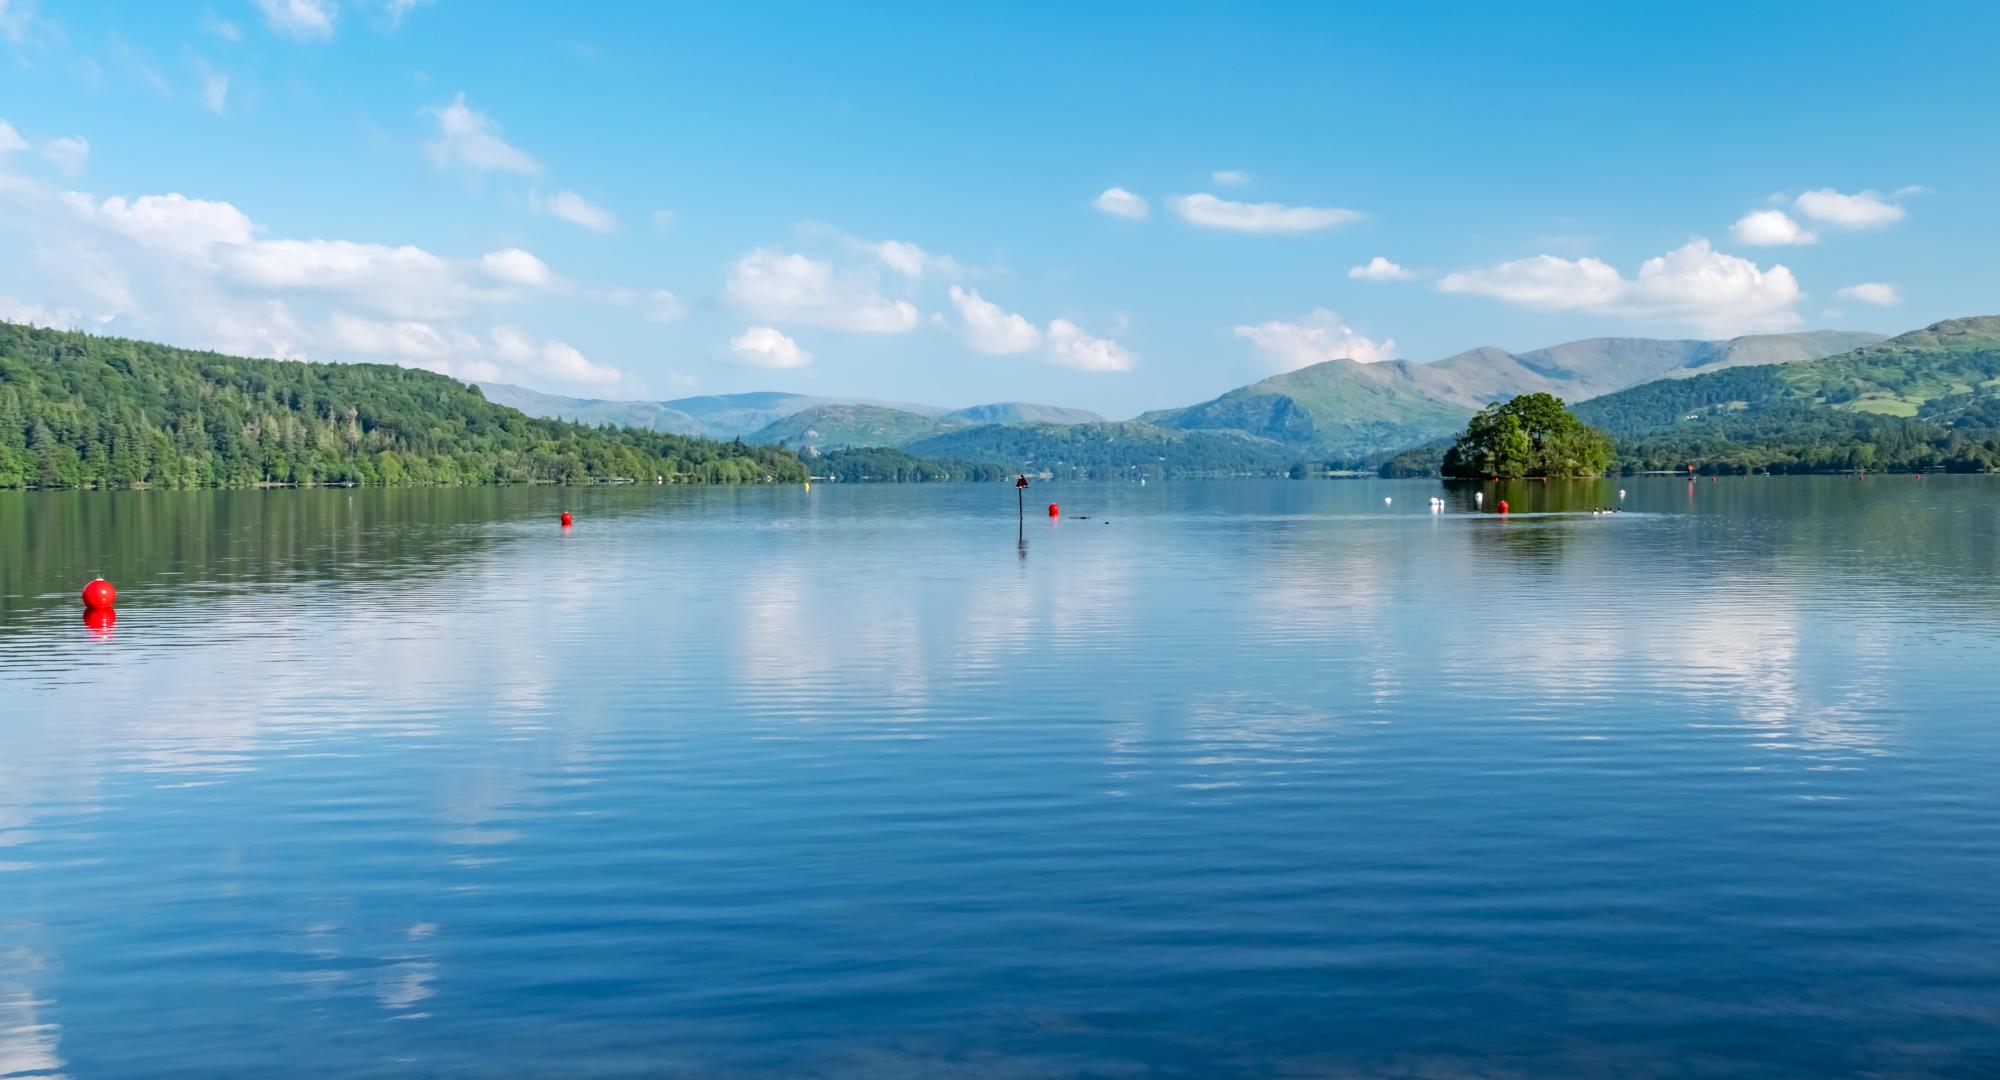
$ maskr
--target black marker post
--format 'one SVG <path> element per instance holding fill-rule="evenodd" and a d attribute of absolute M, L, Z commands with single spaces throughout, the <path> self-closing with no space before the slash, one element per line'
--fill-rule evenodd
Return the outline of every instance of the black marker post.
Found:
<path fill-rule="evenodd" d="M 1025 520 L 1025 491 L 1030 485 L 1025 474 L 1020 474 L 1014 486 L 1017 492 L 1017 533 L 1020 539 L 1024 539 Z"/>

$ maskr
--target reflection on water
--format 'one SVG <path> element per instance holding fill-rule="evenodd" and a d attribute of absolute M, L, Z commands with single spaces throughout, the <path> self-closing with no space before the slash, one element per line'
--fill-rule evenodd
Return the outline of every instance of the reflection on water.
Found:
<path fill-rule="evenodd" d="M 734 1075 L 1988 1075 L 2000 1066 L 2000 819 L 1991 702 L 2000 686 L 2000 486 L 1985 478 L 1626 480 L 1541 484 L 1323 482 L 1067 486 L 1060 520 L 1009 521 L 1005 486 L 0 495 L 0 1076 L 353 1072 Z M 83 619 L 76 589 L 99 573 L 121 589 L 116 623 Z"/>

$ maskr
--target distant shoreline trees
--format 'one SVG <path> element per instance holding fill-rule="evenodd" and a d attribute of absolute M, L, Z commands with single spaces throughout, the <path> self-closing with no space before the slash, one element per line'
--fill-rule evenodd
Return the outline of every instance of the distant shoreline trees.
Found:
<path fill-rule="evenodd" d="M 1506 403 L 1491 403 L 1470 420 L 1466 430 L 1444 454 L 1441 469 L 1443 476 L 1456 478 L 1589 477 L 1605 474 L 1615 458 L 1610 436 L 1579 421 L 1557 397 L 1543 392 L 1517 396 Z"/>

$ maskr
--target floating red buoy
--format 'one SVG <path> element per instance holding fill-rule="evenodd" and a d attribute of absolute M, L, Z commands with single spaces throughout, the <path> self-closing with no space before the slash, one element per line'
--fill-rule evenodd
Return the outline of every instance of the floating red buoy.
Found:
<path fill-rule="evenodd" d="M 561 513 L 560 520 L 562 527 L 567 528 L 573 525 L 572 513 L 565 511 Z"/>
<path fill-rule="evenodd" d="M 1509 511 L 1509 506 L 1506 500 L 1499 500 L 1498 507 L 1498 512 L 1501 514 L 1507 514 Z"/>
<path fill-rule="evenodd" d="M 1048 505 L 1048 516 L 1052 518 L 1059 516 L 1059 508 L 1058 504 L 1052 503 Z"/>
<path fill-rule="evenodd" d="M 82 598 L 87 608 L 98 609 L 110 609 L 115 605 L 116 590 L 109 582 L 101 578 L 96 578 L 89 582 L 82 591 Z"/>

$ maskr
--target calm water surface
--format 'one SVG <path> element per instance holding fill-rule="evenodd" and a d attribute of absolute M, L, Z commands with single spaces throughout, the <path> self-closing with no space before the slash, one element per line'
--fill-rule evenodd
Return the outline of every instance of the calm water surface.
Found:
<path fill-rule="evenodd" d="M 1624 480 L 1511 490 L 1512 520 L 1471 513 L 1471 491 L 1418 481 L 1042 486 L 1064 518 L 1030 517 L 1018 543 L 1011 491 L 997 486 L 0 495 L 0 1076 L 375 1074 L 966 1077 L 2000 1076 L 2000 479 Z M 74 595 L 97 572 L 122 590 L 115 627 L 86 628 Z M 1624 515 L 1524 514 L 1617 502 Z"/>

